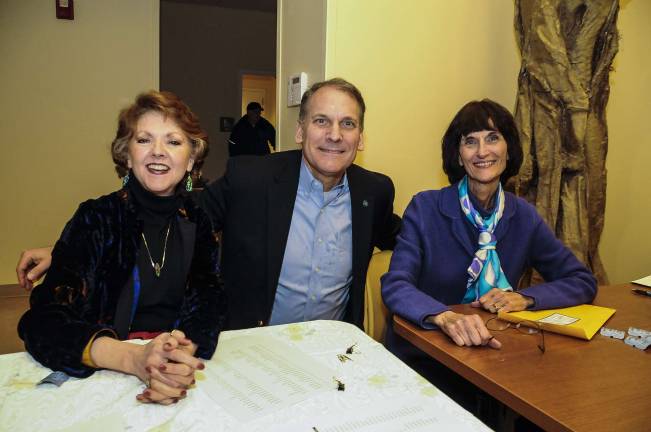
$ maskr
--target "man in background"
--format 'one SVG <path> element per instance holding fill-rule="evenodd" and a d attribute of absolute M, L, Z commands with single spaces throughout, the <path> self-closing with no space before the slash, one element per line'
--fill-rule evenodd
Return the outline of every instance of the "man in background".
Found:
<path fill-rule="evenodd" d="M 234 126 L 229 139 L 229 156 L 250 155 L 266 155 L 270 153 L 269 144 L 275 149 L 275 127 L 260 115 L 264 108 L 257 102 L 250 102 L 247 106 L 247 112 Z"/>

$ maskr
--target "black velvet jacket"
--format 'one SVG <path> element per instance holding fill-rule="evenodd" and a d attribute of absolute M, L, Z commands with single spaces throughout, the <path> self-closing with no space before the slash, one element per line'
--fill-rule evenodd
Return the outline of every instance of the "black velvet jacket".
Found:
<path fill-rule="evenodd" d="M 26 350 L 39 362 L 54 370 L 60 370 L 77 377 L 90 376 L 94 370 L 81 363 L 83 350 L 94 334 L 101 331 L 114 332 L 122 339 L 126 338 L 130 324 L 133 295 L 132 271 L 137 261 L 142 222 L 137 220 L 138 207 L 124 189 L 105 196 L 82 203 L 73 217 L 67 224 L 53 250 L 51 266 L 44 282 L 33 290 L 30 299 L 30 309 L 23 316 L 18 325 L 19 336 L 24 340 Z M 218 264 L 218 248 L 208 216 L 189 198 L 184 198 L 183 207 L 179 209 L 177 219 L 183 241 L 183 268 L 188 276 L 178 326 L 198 347 L 196 356 L 209 359 L 215 351 L 218 334 L 225 321 L 226 303 L 223 286 L 217 274 Z"/>

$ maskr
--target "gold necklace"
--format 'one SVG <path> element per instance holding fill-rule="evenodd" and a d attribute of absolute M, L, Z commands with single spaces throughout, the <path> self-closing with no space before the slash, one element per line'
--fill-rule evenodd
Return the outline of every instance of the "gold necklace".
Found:
<path fill-rule="evenodd" d="M 149 257 L 151 265 L 154 270 L 156 276 L 159 277 L 162 269 L 165 263 L 166 250 L 168 237 L 170 232 L 171 222 L 169 222 L 167 230 L 164 244 L 164 248 L 161 263 L 154 262 L 145 237 L 144 232 L 140 232 Z"/>

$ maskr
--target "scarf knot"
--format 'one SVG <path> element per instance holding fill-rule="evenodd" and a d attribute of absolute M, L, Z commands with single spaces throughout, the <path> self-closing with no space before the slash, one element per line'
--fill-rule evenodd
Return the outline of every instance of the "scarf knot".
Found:
<path fill-rule="evenodd" d="M 494 232 L 503 214 L 505 197 L 501 184 L 498 185 L 495 207 L 492 214 L 485 220 L 473 206 L 468 195 L 468 180 L 466 175 L 459 183 L 458 188 L 461 207 L 466 217 L 479 232 L 478 247 L 467 270 L 468 276 L 466 291 L 462 303 L 469 303 L 478 299 L 493 288 L 498 288 L 508 291 L 513 291 L 502 269 L 496 248 L 497 240 Z"/>
<path fill-rule="evenodd" d="M 493 233 L 485 230 L 480 231 L 478 242 L 480 250 L 494 250 L 497 243 L 496 238 Z"/>

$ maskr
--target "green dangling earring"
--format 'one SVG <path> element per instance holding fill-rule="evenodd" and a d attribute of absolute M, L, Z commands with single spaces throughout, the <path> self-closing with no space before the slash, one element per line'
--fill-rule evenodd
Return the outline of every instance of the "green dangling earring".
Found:
<path fill-rule="evenodd" d="M 127 184 L 129 180 L 129 173 L 127 173 L 122 179 L 122 187 L 126 187 Z"/>
<path fill-rule="evenodd" d="M 189 172 L 187 176 L 186 184 L 185 188 L 187 192 L 191 192 L 193 189 L 193 184 L 192 180 L 191 175 Z"/>

